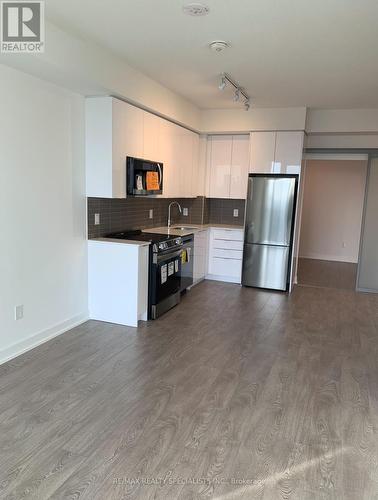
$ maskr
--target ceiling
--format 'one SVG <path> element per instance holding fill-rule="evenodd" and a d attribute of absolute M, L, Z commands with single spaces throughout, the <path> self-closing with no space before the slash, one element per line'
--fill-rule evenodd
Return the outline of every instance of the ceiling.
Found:
<path fill-rule="evenodd" d="M 378 107 L 378 31 L 377 27 L 378 5 L 377 0 L 319 0 L 310 2 L 305 0 L 203 0 L 211 12 L 205 17 L 192 17 L 184 14 L 182 8 L 189 0 L 70 0 L 46 0 L 46 15 L 49 20 L 68 31 L 106 47 L 120 56 L 131 65 L 202 108 L 224 108 L 241 106 L 232 101 L 231 94 L 218 90 L 219 74 L 226 71 L 244 87 L 251 96 L 253 105 L 259 107 L 279 107 L 304 106 L 316 108 L 343 108 Z M 226 40 L 232 47 L 221 53 L 214 53 L 208 49 L 208 43 L 217 39 Z"/>

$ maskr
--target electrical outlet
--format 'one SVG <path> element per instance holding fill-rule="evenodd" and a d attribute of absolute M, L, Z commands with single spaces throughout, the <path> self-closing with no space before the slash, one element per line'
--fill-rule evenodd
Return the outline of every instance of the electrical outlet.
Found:
<path fill-rule="evenodd" d="M 16 306 L 15 307 L 15 311 L 14 309 L 15 315 L 15 320 L 17 321 L 23 319 L 24 315 L 24 306 L 22 305 L 18 305 Z"/>
<path fill-rule="evenodd" d="M 100 215 L 99 213 L 95 213 L 94 218 L 94 224 L 96 225 L 100 225 Z"/>
<path fill-rule="evenodd" d="M 239 211 L 238 209 L 234 209 L 233 212 L 233 217 L 238 217 L 239 215 Z"/>
<path fill-rule="evenodd" d="M 149 219 L 153 219 L 153 209 L 150 209 L 149 212 Z"/>
<path fill-rule="evenodd" d="M 183 216 L 188 216 L 188 208 L 183 208 Z"/>

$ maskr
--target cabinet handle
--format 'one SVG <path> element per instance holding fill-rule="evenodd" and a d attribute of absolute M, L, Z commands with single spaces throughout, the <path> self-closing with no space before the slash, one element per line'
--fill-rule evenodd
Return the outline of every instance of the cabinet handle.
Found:
<path fill-rule="evenodd" d="M 238 261 L 236 262 L 240 262 L 243 260 L 234 258 L 227 257 L 223 257 L 213 256 L 214 259 L 229 260 Z"/>
<path fill-rule="evenodd" d="M 162 188 L 162 174 L 161 167 L 159 163 L 157 163 L 157 165 L 159 172 L 159 186 L 161 190 Z"/>

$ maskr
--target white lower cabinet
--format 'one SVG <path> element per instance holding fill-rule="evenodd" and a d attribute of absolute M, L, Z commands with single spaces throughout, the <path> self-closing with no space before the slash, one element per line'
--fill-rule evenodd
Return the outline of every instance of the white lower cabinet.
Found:
<path fill-rule="evenodd" d="M 123 241 L 88 240 L 88 269 L 89 315 L 91 319 L 136 327 L 139 320 L 147 320 L 148 306 L 148 283 L 149 245 L 130 244 Z"/>
<path fill-rule="evenodd" d="M 194 284 L 202 280 L 206 277 L 207 272 L 208 250 L 209 230 L 205 229 L 194 234 L 194 238 L 193 273 L 193 278 Z"/>
<path fill-rule="evenodd" d="M 236 283 L 241 283 L 241 278 L 243 251 L 244 230 L 240 229 L 224 229 L 210 228 L 209 244 L 208 265 L 208 272 L 206 278 L 214 280 Z"/>

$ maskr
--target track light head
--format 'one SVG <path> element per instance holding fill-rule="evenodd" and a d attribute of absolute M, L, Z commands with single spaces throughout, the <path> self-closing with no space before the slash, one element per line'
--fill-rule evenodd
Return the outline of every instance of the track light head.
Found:
<path fill-rule="evenodd" d="M 224 77 L 225 76 L 222 76 L 218 87 L 219 89 L 219 90 L 223 91 L 225 89 L 226 85 L 226 81 Z"/>
<path fill-rule="evenodd" d="M 250 108 L 250 101 L 248 100 L 246 100 L 244 104 L 245 109 L 247 112 Z"/>
<path fill-rule="evenodd" d="M 233 100 L 236 102 L 238 102 L 240 99 L 240 92 L 238 88 L 235 91 Z"/>

